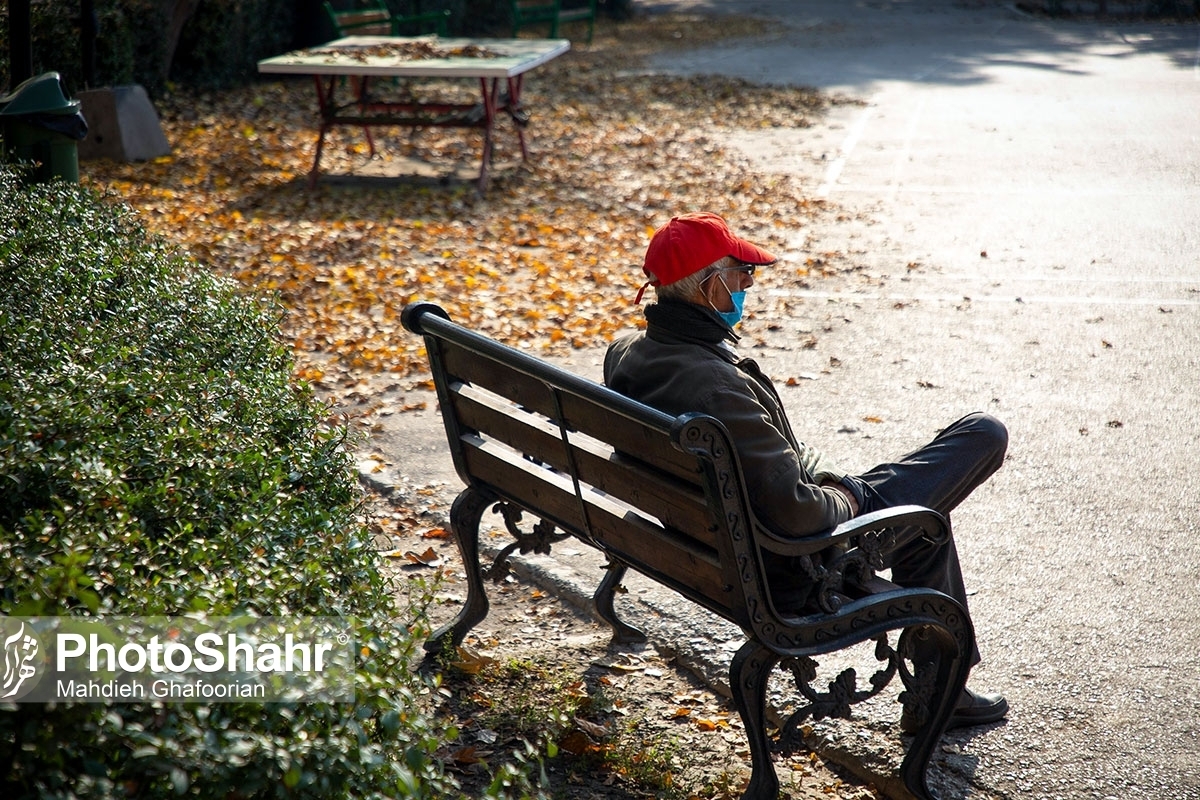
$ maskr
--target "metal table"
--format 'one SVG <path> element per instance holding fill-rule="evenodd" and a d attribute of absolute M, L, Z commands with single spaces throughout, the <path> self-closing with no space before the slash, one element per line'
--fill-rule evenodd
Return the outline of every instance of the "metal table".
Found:
<path fill-rule="evenodd" d="M 317 181 L 325 134 L 334 125 L 362 126 L 372 155 L 376 154 L 370 128 L 374 126 L 449 127 L 483 128 L 484 140 L 478 184 L 481 192 L 488 184 L 496 117 L 503 111 L 513 120 L 524 160 L 529 160 L 524 129 L 530 117 L 520 104 L 524 73 L 559 56 L 571 48 L 568 40 L 480 39 L 425 37 L 354 36 L 259 61 L 260 73 L 311 74 L 317 91 L 321 121 L 315 157 L 309 177 L 310 187 Z M 368 92 L 372 78 L 476 78 L 482 95 L 481 103 L 471 104 L 409 100 L 373 100 Z M 349 85 L 352 98 L 338 98 L 338 90 Z"/>

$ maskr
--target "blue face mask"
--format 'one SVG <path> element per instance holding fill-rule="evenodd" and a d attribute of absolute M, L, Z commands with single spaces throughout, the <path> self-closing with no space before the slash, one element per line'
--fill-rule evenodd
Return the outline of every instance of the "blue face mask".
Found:
<path fill-rule="evenodd" d="M 727 325 L 732 328 L 740 321 L 743 315 L 743 311 L 746 291 L 739 291 L 737 292 L 731 292 L 730 295 L 734 308 L 726 312 L 717 312 Z"/>
<path fill-rule="evenodd" d="M 731 329 L 742 319 L 745 299 L 746 291 L 731 292 L 728 288 L 723 276 L 718 273 L 717 277 L 729 295 L 734 307 L 732 310 L 723 312 L 712 306 L 711 307 Z"/>

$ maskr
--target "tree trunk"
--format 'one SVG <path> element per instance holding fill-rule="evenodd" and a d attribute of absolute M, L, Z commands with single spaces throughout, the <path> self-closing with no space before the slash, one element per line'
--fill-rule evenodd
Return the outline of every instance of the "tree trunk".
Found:
<path fill-rule="evenodd" d="M 9 85 L 10 89 L 32 76 L 31 17 L 30 0 L 8 0 L 9 24 Z"/>
<path fill-rule="evenodd" d="M 199 6 L 200 0 L 160 0 L 163 11 L 163 17 L 167 20 L 166 37 L 161 68 L 161 76 L 164 82 L 169 78 L 170 70 L 180 37 L 185 24 Z"/>

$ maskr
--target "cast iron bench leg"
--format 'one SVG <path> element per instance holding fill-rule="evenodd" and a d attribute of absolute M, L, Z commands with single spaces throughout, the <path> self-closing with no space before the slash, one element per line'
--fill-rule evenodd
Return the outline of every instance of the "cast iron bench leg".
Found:
<path fill-rule="evenodd" d="M 483 514 L 497 499 L 489 493 L 472 487 L 461 492 L 453 503 L 450 515 L 451 530 L 459 549 L 468 584 L 468 595 L 463 607 L 455 619 L 429 637 L 424 646 L 427 653 L 433 657 L 439 654 L 448 646 L 455 647 L 461 644 L 468 632 L 486 617 L 489 607 L 479 557 L 479 529 Z"/>
<path fill-rule="evenodd" d="M 928 766 L 937 745 L 964 689 L 969 671 L 969 661 L 965 650 L 960 650 L 960 645 L 948 628 L 937 625 L 922 626 L 926 636 L 932 637 L 938 653 L 935 677 L 931 686 L 944 688 L 939 695 L 927 697 L 929 719 L 916 732 L 900 768 L 900 775 L 908 791 L 919 800 L 937 800 L 937 796 L 930 788 L 927 781 Z M 944 624 L 953 624 L 956 614 L 951 610 Z M 964 634 L 961 640 L 965 643 L 970 637 Z M 923 665 L 927 670 L 934 665 Z"/>
<path fill-rule="evenodd" d="M 619 619 L 614 608 L 614 595 L 628 569 L 625 565 L 614 562 L 609 565 L 605 575 L 593 596 L 593 600 L 597 615 L 613 629 L 612 644 L 642 643 L 648 640 L 645 633 Z"/>
<path fill-rule="evenodd" d="M 769 675 L 780 660 L 779 656 L 757 642 L 751 640 L 743 644 L 734 657 L 730 666 L 730 685 L 736 707 L 742 720 L 751 751 L 752 773 L 750 782 L 743 796 L 743 800 L 774 800 L 778 797 L 779 783 L 771 757 L 769 740 L 766 731 L 766 689 Z"/>

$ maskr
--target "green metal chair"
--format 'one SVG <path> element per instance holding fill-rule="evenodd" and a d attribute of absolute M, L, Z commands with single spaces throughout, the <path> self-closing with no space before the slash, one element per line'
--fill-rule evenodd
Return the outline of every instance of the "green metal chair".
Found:
<path fill-rule="evenodd" d="M 588 25 L 586 41 L 590 44 L 593 37 L 598 0 L 589 0 L 586 6 L 563 8 L 561 0 L 510 0 L 513 38 L 517 37 L 521 28 L 531 25 L 550 24 L 548 38 L 558 38 L 559 25 L 566 22 L 586 21 Z"/>
<path fill-rule="evenodd" d="M 434 34 L 444 37 L 449 35 L 449 21 L 451 14 L 449 10 L 425 12 L 406 15 L 394 15 L 382 0 L 356 0 L 350 8 L 336 9 L 330 0 L 325 0 L 323 5 L 337 37 L 356 35 L 383 35 L 392 36 Z"/>

